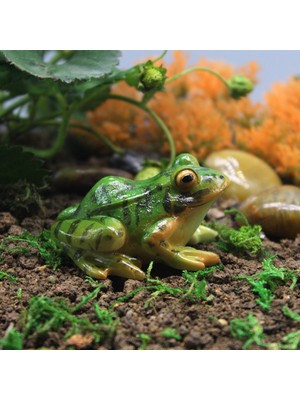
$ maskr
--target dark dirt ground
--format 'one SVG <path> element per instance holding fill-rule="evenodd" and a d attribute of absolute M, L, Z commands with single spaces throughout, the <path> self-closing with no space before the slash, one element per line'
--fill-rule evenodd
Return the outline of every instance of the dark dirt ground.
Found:
<path fill-rule="evenodd" d="M 292 291 L 289 283 L 278 287 L 270 311 L 262 311 L 248 283 L 244 280 L 235 280 L 234 276 L 244 274 L 250 275 L 261 271 L 261 260 L 248 256 L 240 257 L 222 252 L 214 243 L 200 247 L 215 251 L 222 257 L 223 270 L 216 270 L 206 277 L 208 301 L 200 300 L 193 302 L 188 299 L 181 300 L 171 295 L 160 295 L 145 308 L 145 303 L 152 293 L 144 290 L 122 303 L 118 303 L 112 308 L 119 320 L 115 333 L 96 344 L 89 335 L 76 336 L 66 339 L 67 327 L 64 326 L 57 331 L 51 331 L 41 337 L 29 337 L 24 343 L 24 349 L 48 348 L 53 349 L 137 349 L 141 347 L 142 341 L 140 334 L 146 334 L 151 336 L 146 349 L 242 349 L 242 342 L 232 337 L 229 327 L 230 321 L 235 318 L 244 318 L 251 312 L 260 322 L 266 335 L 266 342 L 280 342 L 285 335 L 297 329 L 297 323 L 284 315 L 281 310 L 284 305 L 299 313 L 300 309 L 300 289 L 299 282 Z M 66 299 L 72 307 L 95 288 L 85 280 L 86 276 L 70 261 L 66 260 L 57 270 L 45 265 L 36 248 L 30 248 L 30 254 L 25 256 L 3 252 L 0 261 L 0 270 L 18 277 L 15 282 L 6 279 L 0 280 L 0 339 L 13 327 L 20 328 L 31 297 L 35 295 Z M 80 196 L 74 195 L 50 194 L 45 200 L 45 214 L 41 216 L 35 215 L 21 219 L 17 219 L 9 213 L 0 213 L 0 240 L 11 234 L 19 235 L 25 229 L 34 234 L 40 234 L 44 228 L 48 229 L 60 210 L 80 200 Z M 291 269 L 300 269 L 300 235 L 294 240 L 281 240 L 276 243 L 264 238 L 264 244 L 277 255 L 274 265 Z M 96 300 L 101 308 L 107 308 L 118 298 L 146 283 L 112 277 L 102 282 L 106 285 L 98 294 Z M 184 287 L 184 279 L 181 272 L 162 265 L 155 265 L 150 276 L 159 278 L 172 286 Z M 77 311 L 76 315 L 95 321 L 95 312 L 90 301 Z M 167 328 L 175 328 L 182 339 L 166 338 L 161 332 Z M 17 294 L 19 288 L 23 288 L 21 298 Z M 257 345 L 252 345 L 250 349 L 261 349 Z M 215 214 L 213 209 L 210 216 Z"/>

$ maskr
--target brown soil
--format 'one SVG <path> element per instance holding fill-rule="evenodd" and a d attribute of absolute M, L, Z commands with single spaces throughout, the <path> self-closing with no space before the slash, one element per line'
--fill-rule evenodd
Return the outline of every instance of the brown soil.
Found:
<path fill-rule="evenodd" d="M 140 333 L 148 334 L 151 338 L 147 349 L 241 349 L 243 343 L 230 335 L 229 323 L 232 319 L 245 317 L 251 312 L 262 324 L 268 342 L 278 342 L 287 334 L 296 329 L 297 323 L 282 314 L 281 308 L 287 304 L 293 311 L 300 312 L 300 292 L 298 283 L 292 291 L 288 283 L 277 288 L 270 312 L 262 311 L 246 280 L 235 280 L 234 276 L 242 274 L 250 275 L 261 271 L 261 261 L 249 256 L 239 257 L 219 251 L 214 243 L 201 248 L 206 247 L 219 253 L 224 266 L 223 270 L 217 270 L 206 277 L 208 301 L 199 300 L 194 303 L 188 299 L 182 300 L 170 295 L 160 295 L 145 308 L 145 303 L 152 294 L 148 291 L 141 291 L 132 298 L 114 306 L 113 310 L 120 320 L 114 335 L 96 345 L 89 336 L 75 336 L 65 339 L 66 328 L 62 327 L 58 332 L 50 332 L 42 338 L 26 340 L 23 348 L 36 348 L 65 349 L 69 348 L 102 349 L 138 349 L 141 345 Z M 12 327 L 21 328 L 22 318 L 32 296 L 42 295 L 54 298 L 64 298 L 73 306 L 94 289 L 85 279 L 85 275 L 67 259 L 56 271 L 44 264 L 36 248 L 30 248 L 30 255 L 21 255 L 2 253 L 0 263 L 0 270 L 13 275 L 19 279 L 14 282 L 5 279 L 0 282 L 0 339 L 4 336 L 7 329 Z M 18 220 L 8 213 L 0 213 L 0 240 L 11 234 L 19 235 L 25 229 L 34 234 L 40 234 L 44 228 L 49 228 L 60 210 L 81 199 L 75 195 L 56 195 L 50 195 L 45 202 L 46 211 L 44 216 L 33 216 Z M 286 266 L 291 269 L 300 269 L 300 236 L 295 240 L 284 240 L 273 242 L 265 239 L 265 243 L 272 252 L 277 254 L 276 267 Z M 145 284 L 141 282 L 113 277 L 104 281 L 106 287 L 98 293 L 97 300 L 100 308 L 108 308 L 116 299 Z M 162 265 L 155 265 L 151 275 L 173 286 L 184 287 L 184 280 L 180 272 Z M 95 321 L 95 312 L 90 301 L 75 314 Z M 176 328 L 182 340 L 165 337 L 161 332 L 167 328 Z M 17 296 L 17 290 L 22 287 L 22 296 Z M 218 209 L 213 209 L 210 215 L 218 214 Z M 250 346 L 254 349 L 259 347 Z"/>

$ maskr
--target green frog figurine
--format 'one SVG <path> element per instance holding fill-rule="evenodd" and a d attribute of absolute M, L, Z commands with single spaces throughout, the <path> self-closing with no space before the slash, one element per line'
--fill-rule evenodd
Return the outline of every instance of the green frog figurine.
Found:
<path fill-rule="evenodd" d="M 70 207 L 60 213 L 51 229 L 52 237 L 80 269 L 94 278 L 104 279 L 111 275 L 140 280 L 145 279 L 145 273 L 141 268 L 142 264 L 153 260 L 181 270 L 196 271 L 220 262 L 219 256 L 213 253 L 186 246 L 214 201 L 229 184 L 228 179 L 219 171 L 201 167 L 195 157 L 189 154 L 180 154 L 171 167 L 148 179 L 136 181 L 119 177 L 108 176 L 102 179 L 88 192 L 79 205 Z"/>

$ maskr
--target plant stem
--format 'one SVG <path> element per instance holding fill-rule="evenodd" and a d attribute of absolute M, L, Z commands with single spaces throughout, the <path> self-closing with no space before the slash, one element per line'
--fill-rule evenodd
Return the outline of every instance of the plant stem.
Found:
<path fill-rule="evenodd" d="M 25 149 L 28 151 L 32 152 L 34 154 L 38 157 L 45 158 L 49 158 L 55 156 L 59 151 L 62 147 L 65 141 L 67 130 L 69 124 L 69 120 L 71 115 L 70 112 L 65 111 L 63 115 L 63 118 L 60 125 L 59 131 L 53 146 L 48 149 L 41 149 L 43 150 L 31 148 L 26 147 Z"/>
<path fill-rule="evenodd" d="M 68 126 L 71 127 L 75 128 L 82 129 L 90 133 L 96 137 L 100 140 L 114 152 L 118 154 L 123 154 L 124 150 L 118 146 L 114 145 L 106 136 L 102 134 L 98 131 L 88 126 L 77 123 L 69 123 Z M 45 120 L 41 121 L 37 121 L 32 125 L 35 126 L 48 126 L 55 125 L 53 126 L 61 125 L 61 121 L 55 120 Z M 30 151 L 34 151 L 31 148 Z"/>
<path fill-rule="evenodd" d="M 114 145 L 106 136 L 102 134 L 98 131 L 88 126 L 82 124 L 76 123 L 69 123 L 69 127 L 75 128 L 82 129 L 90 133 L 95 136 L 100 140 L 114 152 L 119 154 L 123 154 L 124 150 L 118 146 Z M 35 126 L 39 126 L 44 125 L 48 126 L 53 125 L 60 125 L 61 123 L 60 121 L 54 120 L 45 120 L 43 121 L 36 121 Z"/>
<path fill-rule="evenodd" d="M 224 83 L 224 84 L 230 91 L 230 87 L 226 79 L 218 73 L 217 72 L 206 67 L 191 67 L 187 69 L 180 72 L 181 73 L 176 74 L 169 78 L 167 78 L 165 82 L 166 84 L 171 82 L 191 72 L 198 71 L 202 71 L 210 73 L 215 76 Z"/>
<path fill-rule="evenodd" d="M 146 105 L 136 100 L 129 98 L 125 96 L 117 95 L 110 95 L 106 98 L 109 99 L 113 99 L 127 102 L 138 107 L 143 110 L 147 112 L 155 121 L 160 127 L 165 135 L 167 139 L 170 146 L 170 159 L 167 168 L 171 166 L 175 160 L 176 152 L 175 146 L 171 133 L 161 118 L 152 110 Z"/>
<path fill-rule="evenodd" d="M 95 136 L 99 139 L 106 145 L 114 152 L 118 154 L 123 154 L 125 151 L 121 148 L 120 147 L 113 144 L 107 137 L 96 130 L 90 127 L 84 125 L 71 123 L 70 126 L 76 128 L 83 129 L 88 132 Z"/>
<path fill-rule="evenodd" d="M 29 102 L 30 100 L 29 96 L 25 96 L 18 100 L 14 103 L 8 107 L 1 113 L 0 114 L 0 119 L 11 113 L 11 112 Z"/>
<path fill-rule="evenodd" d="M 159 57 L 152 61 L 154 63 L 155 63 L 163 58 L 167 52 L 167 50 L 164 50 L 163 52 Z"/>

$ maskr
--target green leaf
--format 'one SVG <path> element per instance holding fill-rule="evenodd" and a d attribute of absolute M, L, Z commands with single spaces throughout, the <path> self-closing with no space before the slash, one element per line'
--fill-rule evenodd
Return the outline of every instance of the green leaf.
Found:
<path fill-rule="evenodd" d="M 50 80 L 42 80 L 35 77 L 31 75 L 25 74 L 14 66 L 7 63 L 0 63 L 0 86 L 1 90 L 9 92 L 12 97 L 26 94 L 30 94 L 34 96 L 38 96 L 42 95 L 49 96 L 53 95 L 56 91 L 56 83 Z"/>
<path fill-rule="evenodd" d="M 44 52 L 35 50 L 14 50 L 10 51 L 2 51 L 7 60 L 23 71 L 24 71 L 39 78 L 49 78 L 62 81 L 68 83 L 72 82 L 77 79 L 80 80 L 85 80 L 93 78 L 102 78 L 106 75 L 111 73 L 113 69 L 118 63 L 118 59 L 121 55 L 120 51 L 113 50 L 87 51 L 73 51 L 69 59 L 68 59 L 62 64 L 52 64 L 54 63 L 44 61 Z"/>
<path fill-rule="evenodd" d="M 32 153 L 23 151 L 22 147 L 14 146 L 0 145 L 0 184 L 13 184 L 19 182 L 17 181 L 25 180 L 38 186 L 42 186 L 44 183 L 44 179 L 47 175 L 47 171 L 42 168 L 43 161 L 35 157 Z"/>

